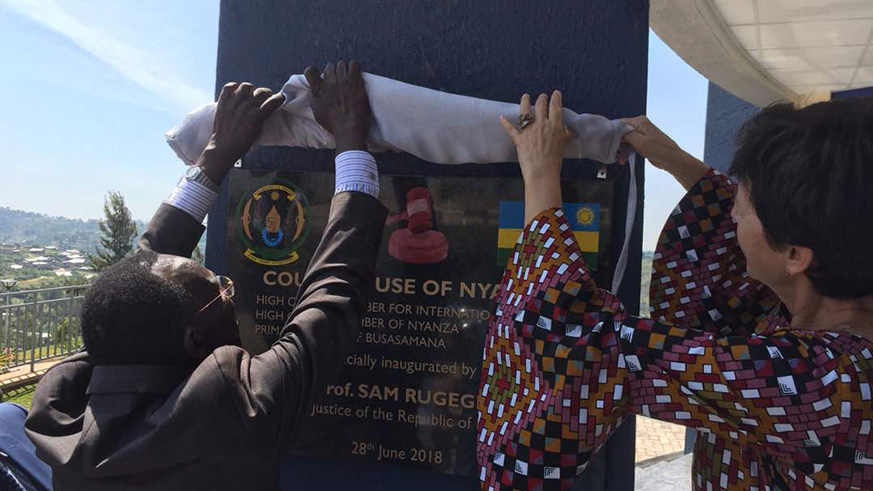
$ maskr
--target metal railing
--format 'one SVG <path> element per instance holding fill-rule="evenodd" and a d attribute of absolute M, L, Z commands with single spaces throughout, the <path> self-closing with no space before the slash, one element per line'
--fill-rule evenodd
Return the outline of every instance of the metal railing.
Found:
<path fill-rule="evenodd" d="M 29 364 L 32 372 L 36 363 L 42 360 L 69 355 L 79 350 L 83 345 L 81 331 L 80 313 L 84 294 L 89 285 L 79 285 L 13 292 L 0 293 L 0 371 Z"/>

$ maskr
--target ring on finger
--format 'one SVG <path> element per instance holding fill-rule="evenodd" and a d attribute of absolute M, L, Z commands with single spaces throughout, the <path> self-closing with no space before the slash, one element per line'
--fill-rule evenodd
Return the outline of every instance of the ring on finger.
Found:
<path fill-rule="evenodd" d="M 517 125 L 520 130 L 524 130 L 528 126 L 534 122 L 534 117 L 530 114 L 523 114 L 519 116 Z"/>

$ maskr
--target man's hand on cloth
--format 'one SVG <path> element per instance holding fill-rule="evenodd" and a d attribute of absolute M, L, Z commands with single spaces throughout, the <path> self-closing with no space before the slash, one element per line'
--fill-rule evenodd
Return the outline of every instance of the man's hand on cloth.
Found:
<path fill-rule="evenodd" d="M 246 82 L 240 83 L 230 82 L 223 87 L 218 99 L 212 134 L 208 144 L 196 164 L 213 183 L 220 184 L 227 173 L 240 158 L 249 150 L 256 140 L 267 117 L 283 104 L 285 99 L 283 93 L 273 94 L 271 89 L 263 87 L 256 88 L 253 84 Z"/>
<path fill-rule="evenodd" d="M 322 74 L 313 65 L 307 68 L 304 74 L 312 92 L 311 107 L 314 117 L 319 124 L 334 135 L 337 154 L 350 150 L 367 150 L 367 137 L 372 116 L 367 93 L 365 89 L 360 64 L 354 60 L 347 64 L 342 60 L 335 65 L 331 63 L 326 65 Z"/>

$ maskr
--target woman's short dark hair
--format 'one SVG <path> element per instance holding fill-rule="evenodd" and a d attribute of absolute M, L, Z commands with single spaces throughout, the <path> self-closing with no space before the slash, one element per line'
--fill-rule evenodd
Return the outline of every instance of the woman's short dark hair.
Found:
<path fill-rule="evenodd" d="M 82 327 L 83 341 L 91 359 L 96 364 L 118 365 L 123 364 L 185 364 L 187 360 L 184 348 L 184 327 L 192 316 L 193 302 L 191 295 L 184 288 L 152 273 L 151 268 L 160 256 L 152 251 L 140 251 L 123 259 L 100 274 L 86 294 L 82 308 Z"/>
<path fill-rule="evenodd" d="M 821 295 L 839 298 L 858 298 L 873 294 L 873 97 L 836 100 L 815 104 L 799 110 L 787 104 L 774 105 L 763 110 L 744 125 L 738 139 L 738 147 L 730 172 L 748 188 L 751 202 L 762 224 L 767 241 L 778 250 L 790 245 L 810 247 L 815 259 L 806 274 Z"/>

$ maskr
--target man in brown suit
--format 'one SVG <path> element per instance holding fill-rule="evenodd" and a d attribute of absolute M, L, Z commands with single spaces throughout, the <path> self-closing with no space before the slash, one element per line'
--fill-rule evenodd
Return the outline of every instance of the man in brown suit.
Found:
<path fill-rule="evenodd" d="M 265 353 L 252 357 L 239 346 L 238 328 L 234 318 L 232 282 L 209 271 L 189 258 L 204 229 L 200 222 L 217 194 L 217 184 L 254 141 L 266 117 L 282 103 L 282 95 L 247 84 L 226 84 L 219 98 L 212 139 L 197 164 L 160 207 L 140 241 L 140 251 L 103 273 L 94 283 L 83 305 L 83 334 L 86 350 L 52 367 L 37 388 L 25 428 L 41 459 L 52 467 L 55 489 L 92 491 L 126 489 L 160 490 L 271 489 L 277 485 L 278 465 L 313 397 L 334 375 L 355 338 L 368 295 L 374 284 L 375 264 L 387 210 L 378 202 L 378 175 L 373 158 L 365 151 L 370 114 L 359 65 L 341 63 L 325 67 L 323 78 L 313 67 L 305 72 L 313 90 L 313 110 L 318 122 L 335 135 L 337 146 L 337 187 L 327 226 L 301 286 L 298 303 L 277 342 Z"/>

